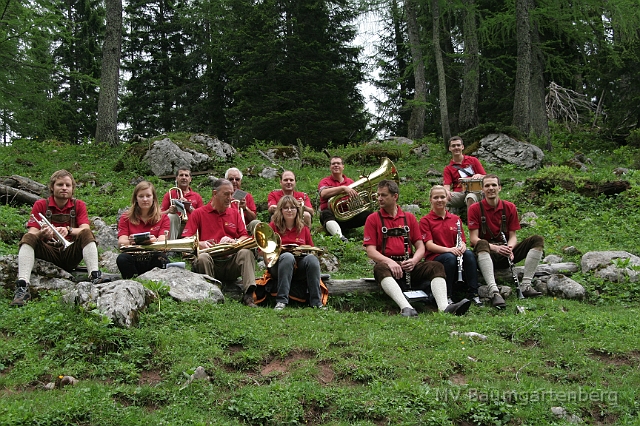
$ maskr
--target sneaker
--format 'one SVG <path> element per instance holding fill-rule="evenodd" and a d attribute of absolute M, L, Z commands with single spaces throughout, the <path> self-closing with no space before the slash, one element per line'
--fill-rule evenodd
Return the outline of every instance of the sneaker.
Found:
<path fill-rule="evenodd" d="M 257 308 L 258 306 L 255 304 L 254 299 L 252 294 L 245 294 L 243 301 L 246 306 L 253 308 Z"/>
<path fill-rule="evenodd" d="M 460 301 L 456 303 L 449 304 L 444 311 L 446 313 L 451 313 L 460 316 L 465 314 L 471 305 L 471 301 L 465 298 Z"/>
<path fill-rule="evenodd" d="M 281 302 L 279 302 L 275 305 L 274 310 L 279 311 L 283 310 L 286 306 L 287 305 Z"/>
<path fill-rule="evenodd" d="M 102 272 L 100 271 L 92 271 L 90 275 L 90 279 L 92 284 L 96 285 L 97 284 L 111 282 L 111 279 L 106 277 L 102 277 Z"/>
<path fill-rule="evenodd" d="M 528 298 L 533 297 L 537 297 L 542 295 L 542 293 L 532 288 L 531 286 L 527 285 L 524 290 L 522 290 L 523 297 L 524 296 Z"/>
<path fill-rule="evenodd" d="M 313 309 L 316 309 L 324 311 L 328 310 L 327 306 L 325 306 L 321 304 L 319 305 L 313 306 Z"/>
<path fill-rule="evenodd" d="M 451 297 L 449 297 L 447 298 L 447 302 L 450 306 L 450 304 L 453 304 L 453 299 L 452 301 Z"/>
<path fill-rule="evenodd" d="M 476 307 L 482 307 L 484 306 L 482 302 L 479 297 L 480 296 L 475 296 L 470 300 L 472 300 Z"/>
<path fill-rule="evenodd" d="M 491 299 L 492 301 L 492 306 L 500 310 L 505 308 L 506 304 L 503 298 L 498 291 L 494 292 Z"/>
<path fill-rule="evenodd" d="M 406 307 L 401 310 L 400 315 L 404 316 L 405 317 L 416 317 L 418 316 L 418 312 L 412 307 Z"/>
<path fill-rule="evenodd" d="M 16 283 L 16 287 L 13 300 L 10 304 L 12 306 L 21 307 L 31 299 L 31 296 L 29 291 L 28 284 L 23 280 L 18 280 Z"/>

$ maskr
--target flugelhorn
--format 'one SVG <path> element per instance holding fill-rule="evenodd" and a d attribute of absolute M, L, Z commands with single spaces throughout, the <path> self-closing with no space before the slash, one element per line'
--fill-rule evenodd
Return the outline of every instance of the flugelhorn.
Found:
<path fill-rule="evenodd" d="M 342 194 L 331 197 L 328 201 L 329 207 L 332 210 L 337 221 L 345 221 L 350 219 L 365 211 L 374 211 L 378 208 L 377 193 L 377 186 L 380 181 L 387 179 L 393 180 L 399 184 L 399 178 L 396 167 L 389 158 L 384 157 L 381 162 L 381 166 L 369 175 L 361 178 L 348 186 L 357 191 L 358 195 L 351 197 L 346 197 Z"/>
<path fill-rule="evenodd" d="M 201 254 L 205 253 L 209 254 L 212 258 L 219 258 L 226 257 L 235 253 L 242 249 L 247 249 L 260 248 L 264 255 L 265 259 L 265 264 L 269 267 L 273 266 L 276 262 L 279 256 L 281 249 L 281 239 L 279 235 L 273 231 L 269 225 L 264 222 L 260 222 L 255 227 L 253 233 L 253 237 L 234 243 L 216 244 L 212 247 L 201 249 L 197 249 L 196 254 L 196 258 Z"/>
<path fill-rule="evenodd" d="M 63 247 L 63 250 L 65 250 L 74 243 L 69 241 L 55 228 L 57 227 L 53 226 L 48 219 L 41 213 L 38 214 L 42 220 L 38 220 L 33 213 L 31 216 L 35 222 L 39 224 L 42 229 L 45 225 L 50 228 L 54 235 L 52 242 Z"/>
<path fill-rule="evenodd" d="M 184 196 L 182 189 L 176 186 L 169 189 L 170 204 L 175 206 L 180 216 L 182 221 L 187 221 L 188 217 L 185 204 L 181 199 L 185 197 Z M 176 191 L 177 198 L 172 198 L 171 193 L 172 189 Z"/>

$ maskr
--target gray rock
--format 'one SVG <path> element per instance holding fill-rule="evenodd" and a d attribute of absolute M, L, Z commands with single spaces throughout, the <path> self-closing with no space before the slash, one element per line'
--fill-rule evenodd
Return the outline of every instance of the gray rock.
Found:
<path fill-rule="evenodd" d="M 155 141 L 151 147 L 143 157 L 143 161 L 147 163 L 154 175 L 158 176 L 174 174 L 181 167 L 188 167 L 192 169 L 197 169 L 198 164 L 206 162 L 210 160 L 210 156 L 200 153 L 183 151 L 174 143 L 168 138 Z"/>
<path fill-rule="evenodd" d="M 557 417 L 568 422 L 569 423 L 575 424 L 582 423 L 583 421 L 579 416 L 575 415 L 570 415 L 565 408 L 561 407 L 551 407 L 551 412 Z"/>
<path fill-rule="evenodd" d="M 415 142 L 411 139 L 404 137 L 393 136 L 389 136 L 384 139 L 384 142 L 391 142 L 397 145 L 413 145 Z"/>
<path fill-rule="evenodd" d="M 73 275 L 53 264 L 40 259 L 36 259 L 29 282 L 32 293 L 36 293 L 42 290 L 57 290 L 62 289 L 72 283 Z M 0 257 L 0 280 L 6 288 L 14 289 L 18 271 L 18 255 L 6 255 Z"/>
<path fill-rule="evenodd" d="M 259 174 L 259 176 L 265 179 L 273 179 L 278 176 L 278 170 L 274 168 L 270 167 L 265 167 Z"/>
<path fill-rule="evenodd" d="M 629 259 L 628 266 L 640 265 L 640 258 L 625 251 L 592 251 L 594 252 L 589 252 L 583 255 L 581 259 L 581 264 L 582 272 L 585 273 L 593 270 L 605 268 L 610 265 L 614 264 L 614 259 Z"/>
<path fill-rule="evenodd" d="M 580 251 L 574 246 L 568 246 L 563 249 L 563 253 L 567 255 L 576 255 L 580 254 Z"/>
<path fill-rule="evenodd" d="M 339 268 L 339 262 L 338 258 L 334 255 L 330 253 L 326 253 L 319 257 L 319 262 L 321 267 L 321 271 L 326 272 L 337 272 Z"/>
<path fill-rule="evenodd" d="M 489 299 L 493 295 L 489 291 L 489 287 L 485 285 L 481 285 L 478 289 L 478 294 L 481 299 Z M 506 299 L 512 294 L 513 290 L 511 287 L 507 286 L 498 285 L 498 288 L 501 295 Z"/>
<path fill-rule="evenodd" d="M 561 256 L 555 255 L 547 255 L 542 261 L 545 263 L 550 264 L 555 263 L 559 263 L 563 261 L 563 259 Z"/>
<path fill-rule="evenodd" d="M 491 134 L 480 140 L 480 147 L 475 154 L 481 161 L 498 165 L 507 164 L 512 164 L 525 169 L 537 169 L 541 167 L 544 158 L 544 154 L 542 150 L 536 146 L 529 143 L 517 141 L 504 134 Z"/>
<path fill-rule="evenodd" d="M 190 142 L 200 144 L 205 146 L 205 152 L 209 153 L 210 156 L 216 157 L 224 161 L 232 159 L 237 153 L 236 149 L 227 143 L 223 142 L 216 138 L 212 138 L 207 135 L 202 134 L 198 135 L 194 135 L 190 138 Z"/>
<path fill-rule="evenodd" d="M 535 213 L 531 212 L 527 212 L 522 215 L 520 219 L 520 223 L 521 227 L 525 227 L 529 226 L 534 227 L 536 226 L 536 220 L 538 217 Z"/>
<path fill-rule="evenodd" d="M 410 152 L 411 155 L 420 158 L 428 157 L 430 154 L 430 150 L 428 145 L 424 144 L 423 144 L 419 146 L 411 149 Z"/>
<path fill-rule="evenodd" d="M 585 288 L 575 281 L 561 274 L 557 274 L 550 277 L 546 284 L 546 289 L 548 294 L 566 299 L 583 300 L 585 296 Z"/>
<path fill-rule="evenodd" d="M 205 275 L 199 274 L 180 268 L 172 268 L 164 269 L 154 268 L 154 269 L 139 276 L 139 279 L 157 282 L 161 282 L 170 287 L 169 295 L 175 299 L 183 302 L 192 301 L 204 301 L 216 303 L 224 303 L 224 296 L 219 286 L 211 283 L 207 280 Z"/>
<path fill-rule="evenodd" d="M 414 214 L 415 215 L 419 214 L 420 212 L 420 208 L 418 205 L 414 204 L 409 204 L 411 205 L 402 205 L 401 208 L 404 212 L 409 212 Z"/>
<path fill-rule="evenodd" d="M 100 217 L 95 217 L 91 219 L 94 227 L 94 236 L 99 248 L 105 250 L 116 250 L 118 247 L 117 232 L 117 228 L 107 225 Z"/>
<path fill-rule="evenodd" d="M 106 251 L 101 254 L 99 264 L 100 269 L 107 272 L 111 274 L 121 274 L 117 266 L 116 260 L 119 253 L 112 251 Z"/>

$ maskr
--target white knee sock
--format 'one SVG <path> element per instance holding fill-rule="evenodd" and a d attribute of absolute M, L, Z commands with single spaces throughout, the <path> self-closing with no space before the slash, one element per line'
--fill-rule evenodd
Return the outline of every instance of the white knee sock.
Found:
<path fill-rule="evenodd" d="M 530 286 L 536 269 L 540 262 L 542 255 L 542 251 L 534 249 L 531 249 L 527 254 L 525 261 L 523 278 L 521 283 L 522 287 Z"/>
<path fill-rule="evenodd" d="M 483 251 L 478 253 L 477 258 L 477 263 L 480 270 L 484 278 L 486 284 L 489 288 L 489 293 L 497 292 L 499 291 L 496 283 L 494 273 L 493 262 L 489 253 Z"/>
<path fill-rule="evenodd" d="M 381 286 L 384 292 L 398 305 L 401 310 L 407 307 L 411 307 L 410 303 L 406 299 L 400 287 L 397 283 L 395 279 L 391 277 L 387 277 L 381 280 Z"/>
<path fill-rule="evenodd" d="M 29 284 L 31 274 L 35 261 L 35 254 L 33 248 L 27 244 L 22 244 L 20 247 L 18 257 L 18 273 L 17 280 L 23 280 Z"/>
<path fill-rule="evenodd" d="M 325 228 L 330 235 L 335 235 L 342 236 L 341 226 L 335 221 L 331 220 L 325 223 Z"/>
<path fill-rule="evenodd" d="M 437 305 L 439 311 L 444 311 L 448 305 L 447 288 L 445 279 L 440 277 L 436 277 L 431 280 L 431 291 L 433 295 Z"/>
<path fill-rule="evenodd" d="M 99 270 L 99 264 L 97 248 L 95 242 L 88 243 L 83 249 L 83 257 L 89 273 Z"/>

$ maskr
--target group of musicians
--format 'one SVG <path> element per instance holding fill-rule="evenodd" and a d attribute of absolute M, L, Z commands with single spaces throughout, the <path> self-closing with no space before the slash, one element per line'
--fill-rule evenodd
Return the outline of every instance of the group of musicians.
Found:
<path fill-rule="evenodd" d="M 359 194 L 353 180 L 344 175 L 344 160 L 337 156 L 330 159 L 330 175 L 320 181 L 318 188 L 320 199 L 320 222 L 328 233 L 346 241 L 343 230 L 364 226 L 363 242 L 368 257 L 374 261 L 374 279 L 399 307 L 401 316 L 418 316 L 406 292 L 420 290 L 435 302 L 439 311 L 460 315 L 467 311 L 472 302 L 479 306 L 477 268 L 481 271 L 490 291 L 492 305 L 500 310 L 506 306 L 493 276 L 493 267 L 509 267 L 525 258 L 524 276 L 520 284 L 514 276 L 520 297 L 534 297 L 540 295 L 531 285 L 533 275 L 542 255 L 544 241 L 541 236 L 532 236 L 518 244 L 515 232 L 520 228 L 515 204 L 500 199 L 501 183 L 496 175 L 487 175 L 476 158 L 462 154 L 463 144 L 459 137 L 452 137 L 448 145 L 453 160 L 445 167 L 443 185 L 432 186 L 429 196 L 431 211 L 418 221 L 412 213 L 402 211 L 398 203 L 399 189 L 396 179 L 381 177 L 376 189 L 377 211 L 365 209 L 346 216 L 338 212 L 333 200 L 358 198 Z M 130 208 L 121 216 L 118 226 L 118 241 L 121 248 L 141 244 L 137 237 L 144 235 L 144 244 L 197 236 L 199 250 L 191 269 L 225 282 L 242 277 L 243 301 L 247 306 L 256 307 L 254 293 L 256 288 L 254 251 L 242 246 L 258 224 L 256 206 L 252 196 L 241 189 L 242 172 L 236 168 L 227 169 L 225 177 L 214 181 L 211 201 L 204 204 L 201 196 L 190 187 L 191 171 L 183 167 L 178 172 L 175 187 L 166 193 L 160 205 L 153 183 L 142 181 L 134 189 Z M 44 259 L 70 271 L 84 259 L 94 284 L 106 281 L 98 269 L 96 244 L 91 232 L 84 202 L 74 198 L 75 181 L 69 172 L 62 170 L 53 174 L 49 182 L 50 198 L 34 203 L 27 233 L 21 240 L 18 259 L 19 269 L 12 306 L 23 306 L 30 298 L 29 281 L 35 258 Z M 268 194 L 268 209 L 271 216 L 270 227 L 279 237 L 282 246 L 313 246 L 310 227 L 314 211 L 307 194 L 295 190 L 295 174 L 286 170 L 281 177 L 281 188 Z M 284 309 L 289 301 L 289 292 L 292 285 L 306 285 L 308 302 L 312 307 L 325 308 L 320 293 L 320 266 L 316 256 L 290 253 L 285 250 L 268 270 L 277 283 L 275 310 Z M 117 264 L 123 278 L 130 278 L 168 263 L 167 254 L 161 251 L 153 251 L 140 255 L 124 251 L 118 256 Z M 468 248 L 460 217 L 450 212 L 448 208 L 466 206 L 472 251 Z M 214 256 L 209 252 L 219 245 L 239 248 L 223 256 Z M 454 302 L 456 290 L 466 291 L 466 297 Z M 481 187 L 467 188 L 461 184 L 469 179 Z"/>

